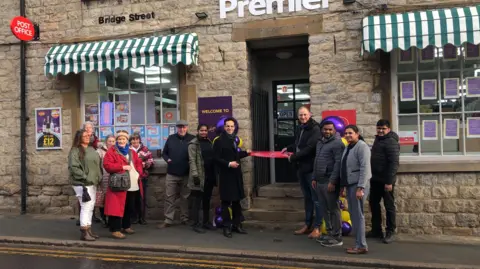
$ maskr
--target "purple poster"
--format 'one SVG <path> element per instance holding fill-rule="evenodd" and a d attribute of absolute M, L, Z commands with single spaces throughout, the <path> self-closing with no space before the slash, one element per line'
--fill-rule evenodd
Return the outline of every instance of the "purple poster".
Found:
<path fill-rule="evenodd" d="M 409 49 L 405 51 L 404 50 L 400 50 L 399 59 L 399 63 L 402 64 L 408 64 L 413 63 L 413 53 L 412 49 Z"/>
<path fill-rule="evenodd" d="M 227 117 L 232 117 L 232 96 L 222 96 L 220 97 L 212 97 L 198 98 L 198 106 L 199 124 L 206 124 L 210 127 L 209 130 L 209 137 L 212 141 L 216 136 L 216 126 L 218 122 L 222 116 Z"/>
<path fill-rule="evenodd" d="M 448 44 L 443 47 L 443 55 L 444 61 L 453 61 L 457 60 L 457 47 L 451 44 Z"/>
<path fill-rule="evenodd" d="M 429 46 L 427 47 L 421 51 L 421 62 L 430 62 L 434 61 L 435 57 L 435 47 L 433 46 Z"/>
<path fill-rule="evenodd" d="M 468 117 L 467 120 L 467 137 L 470 138 L 480 138 L 480 117 Z"/>
<path fill-rule="evenodd" d="M 478 77 L 469 77 L 471 78 L 467 78 L 467 89 L 466 96 L 469 97 L 480 97 L 480 78 Z"/>
<path fill-rule="evenodd" d="M 437 130 L 437 120 L 424 120 L 422 121 L 423 129 L 423 140 L 436 140 L 438 139 Z"/>
<path fill-rule="evenodd" d="M 444 119 L 444 139 L 459 139 L 459 119 Z"/>
<path fill-rule="evenodd" d="M 425 100 L 436 100 L 437 98 L 437 81 L 435 80 L 422 80 L 422 99 Z"/>
<path fill-rule="evenodd" d="M 416 100 L 415 95 L 415 82 L 413 81 L 406 81 L 400 83 L 400 100 L 403 101 L 414 101 Z"/>
<path fill-rule="evenodd" d="M 35 109 L 35 119 L 36 141 L 36 150 L 51 149 L 62 149 L 62 129 L 61 112 L 61 108 L 59 107 L 57 108 L 39 108 Z"/>
<path fill-rule="evenodd" d="M 459 97 L 458 92 L 459 83 L 459 79 L 457 78 L 445 78 L 444 81 L 444 99 L 451 98 L 455 99 Z"/>
<path fill-rule="evenodd" d="M 466 46 L 466 53 L 465 57 L 468 59 L 472 59 L 479 58 L 480 56 L 480 46 L 467 43 Z"/>

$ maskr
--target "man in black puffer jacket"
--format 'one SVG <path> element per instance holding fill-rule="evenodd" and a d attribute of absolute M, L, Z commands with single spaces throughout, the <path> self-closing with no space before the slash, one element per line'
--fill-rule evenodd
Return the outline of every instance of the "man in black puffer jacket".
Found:
<path fill-rule="evenodd" d="M 396 212 L 394 197 L 395 178 L 399 165 L 399 151 L 400 153 L 399 137 L 395 132 L 391 131 L 389 120 L 380 119 L 377 123 L 377 135 L 372 148 L 371 160 L 372 176 L 370 190 L 370 197 L 369 202 L 371 210 L 372 216 L 371 220 L 372 224 L 372 230 L 367 235 L 367 237 L 381 238 L 385 244 L 393 242 L 393 237 L 395 232 L 396 224 L 395 218 Z M 382 197 L 386 211 L 386 236 L 384 237 L 382 226 L 382 222 L 380 202 Z"/>
<path fill-rule="evenodd" d="M 320 128 L 318 123 L 312 119 L 310 110 L 307 107 L 303 106 L 298 109 L 298 120 L 300 124 L 297 129 L 295 143 L 282 150 L 283 153 L 287 151 L 293 153 L 289 158 L 290 162 L 296 165 L 297 171 L 297 176 L 299 180 L 304 197 L 305 217 L 305 225 L 299 230 L 295 231 L 295 235 L 309 234 L 309 238 L 316 238 L 320 237 L 320 226 L 322 223 L 322 214 L 316 191 L 312 188 L 312 177 L 313 167 L 316 151 L 316 145 L 320 136 Z"/>

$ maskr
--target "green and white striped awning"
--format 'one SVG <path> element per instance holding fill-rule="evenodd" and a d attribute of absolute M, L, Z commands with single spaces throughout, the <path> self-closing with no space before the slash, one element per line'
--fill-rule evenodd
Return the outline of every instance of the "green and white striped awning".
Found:
<path fill-rule="evenodd" d="M 55 46 L 50 49 L 45 57 L 45 63 L 44 70 L 46 75 L 50 74 L 55 76 L 60 73 L 67 74 L 73 72 L 73 73 L 109 70 L 132 68 L 143 66 L 149 67 L 154 66 L 162 66 L 168 64 L 175 65 L 181 62 L 186 65 L 197 64 L 199 50 L 197 34 L 193 33 L 183 34 L 163 36 L 156 36 L 123 40 L 113 40 L 109 41 Z"/>
<path fill-rule="evenodd" d="M 363 31 L 362 52 L 367 51 L 372 53 L 380 49 L 389 52 L 393 49 L 400 48 L 398 49 L 407 50 L 411 47 L 424 48 L 430 45 L 437 47 L 442 47 L 447 44 L 451 44 L 459 46 L 466 42 L 473 44 L 480 44 L 480 5 L 476 6 L 434 10 L 395 14 L 370 16 L 363 19 Z"/>

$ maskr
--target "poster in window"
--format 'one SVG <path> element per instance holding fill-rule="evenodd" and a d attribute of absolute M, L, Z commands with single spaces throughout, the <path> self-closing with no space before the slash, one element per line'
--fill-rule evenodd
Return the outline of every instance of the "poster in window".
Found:
<path fill-rule="evenodd" d="M 480 46 L 468 43 L 467 43 L 465 47 L 465 58 L 468 60 L 480 59 Z"/>
<path fill-rule="evenodd" d="M 480 97 L 480 77 L 470 77 L 465 80 L 467 80 L 466 83 L 466 97 Z"/>
<path fill-rule="evenodd" d="M 129 109 L 129 105 L 127 101 L 120 101 L 115 103 L 115 125 L 123 126 L 128 125 L 130 124 Z"/>
<path fill-rule="evenodd" d="M 103 127 L 99 127 L 99 140 L 105 142 L 106 142 L 106 137 L 110 135 L 114 135 L 114 127 L 107 127 L 101 126 Z"/>
<path fill-rule="evenodd" d="M 400 50 L 399 53 L 399 64 L 410 64 L 414 62 L 413 51 L 411 47 L 410 49 L 403 51 L 405 50 Z"/>
<path fill-rule="evenodd" d="M 443 47 L 443 60 L 446 61 L 457 61 L 458 57 L 458 51 L 457 47 L 451 44 L 448 44 Z"/>
<path fill-rule="evenodd" d="M 98 114 L 86 114 L 85 117 L 85 122 L 91 122 L 94 126 L 98 126 Z"/>
<path fill-rule="evenodd" d="M 154 125 L 147 125 L 146 128 L 146 135 L 147 147 L 151 150 L 158 150 L 162 149 L 161 142 L 162 137 L 160 126 Z"/>
<path fill-rule="evenodd" d="M 131 134 L 135 133 L 139 133 L 142 139 L 145 138 L 145 127 L 143 126 L 131 126 Z"/>
<path fill-rule="evenodd" d="M 422 100 L 436 100 L 437 98 L 437 80 L 422 80 Z"/>
<path fill-rule="evenodd" d="M 114 113 L 113 108 L 114 110 L 114 106 L 113 102 L 103 102 L 101 103 L 100 120 L 100 125 L 106 126 L 115 124 L 114 123 Z"/>
<path fill-rule="evenodd" d="M 163 125 L 162 126 L 162 138 L 161 147 L 163 148 L 169 136 L 175 134 L 176 132 L 176 126 L 172 125 L 169 125 L 165 124 Z"/>
<path fill-rule="evenodd" d="M 55 108 L 36 108 L 35 111 L 36 148 L 37 150 L 54 149 L 62 149 L 62 131 L 61 110 L 60 106 Z"/>
<path fill-rule="evenodd" d="M 467 117 L 467 138 L 480 138 L 480 117 Z"/>
<path fill-rule="evenodd" d="M 403 81 L 405 82 L 400 82 L 400 100 L 403 101 L 414 101 L 416 100 L 415 85 L 415 81 Z"/>
<path fill-rule="evenodd" d="M 438 136 L 437 132 L 438 126 L 438 121 L 436 120 L 423 120 L 422 123 L 422 134 L 423 140 L 438 140 Z"/>
<path fill-rule="evenodd" d="M 459 83 L 459 79 L 457 78 L 445 78 L 444 81 L 444 98 L 446 99 L 448 98 L 455 99 L 459 97 L 458 93 Z"/>
<path fill-rule="evenodd" d="M 443 130 L 444 128 L 444 134 L 443 132 L 444 139 L 459 139 L 459 119 L 444 119 Z"/>
<path fill-rule="evenodd" d="M 434 62 L 435 60 L 436 48 L 433 46 L 429 46 L 421 50 L 421 57 L 420 61 L 423 63 Z"/>
<path fill-rule="evenodd" d="M 89 103 L 85 104 L 85 114 L 98 114 L 98 104 L 96 103 Z"/>
<path fill-rule="evenodd" d="M 418 145 L 418 136 L 417 131 L 400 131 L 398 132 L 399 138 L 399 142 L 401 146 L 416 145 Z"/>

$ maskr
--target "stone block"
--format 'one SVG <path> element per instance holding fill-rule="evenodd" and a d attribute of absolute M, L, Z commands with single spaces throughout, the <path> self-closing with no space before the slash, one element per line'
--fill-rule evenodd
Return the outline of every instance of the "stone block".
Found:
<path fill-rule="evenodd" d="M 431 214 L 417 213 L 413 213 L 415 214 L 410 214 L 409 219 L 409 227 L 414 228 L 420 228 L 429 227 L 433 226 L 433 215 Z"/>
<path fill-rule="evenodd" d="M 65 206 L 61 208 L 61 214 L 64 215 L 75 215 L 75 211 L 73 207 L 69 206 Z"/>
<path fill-rule="evenodd" d="M 455 227 L 456 223 L 456 218 L 455 214 L 437 214 L 433 216 L 435 217 L 434 218 L 433 222 L 434 226 L 439 227 Z"/>
<path fill-rule="evenodd" d="M 55 215 L 61 215 L 62 213 L 62 208 L 58 207 L 48 207 L 50 208 L 46 208 L 45 211 L 46 214 Z"/>
<path fill-rule="evenodd" d="M 15 194 L 16 194 L 20 193 L 21 189 L 19 185 L 17 184 L 10 183 L 6 184 L 1 187 L 0 188 L 0 195 L 11 196 Z"/>
<path fill-rule="evenodd" d="M 456 186 L 475 186 L 477 181 L 477 175 L 474 173 L 455 173 L 453 179 L 454 183 L 452 183 Z"/>
<path fill-rule="evenodd" d="M 51 206 L 54 207 L 61 207 L 68 206 L 69 204 L 69 197 L 65 195 L 62 195 L 58 196 L 53 196 L 51 200 Z"/>
<path fill-rule="evenodd" d="M 409 219 L 410 214 L 406 214 L 398 213 L 396 216 L 396 220 L 398 228 L 399 227 L 409 227 L 410 222 Z"/>
<path fill-rule="evenodd" d="M 405 201 L 405 212 L 410 213 L 416 213 L 423 212 L 424 206 L 424 200 L 422 199 L 409 199 Z"/>
<path fill-rule="evenodd" d="M 435 198 L 443 198 L 441 199 L 453 198 L 457 197 L 457 187 L 455 186 L 436 186 L 432 187 L 432 197 Z"/>
<path fill-rule="evenodd" d="M 53 197 L 50 196 L 41 195 L 36 198 L 38 198 L 38 202 L 39 204 L 42 208 L 46 208 L 50 206 L 51 202 L 51 198 Z"/>
<path fill-rule="evenodd" d="M 436 184 L 438 178 L 438 174 L 436 173 L 423 173 L 419 175 L 419 180 L 418 184 L 424 186 L 431 186 Z"/>
<path fill-rule="evenodd" d="M 443 233 L 444 235 L 463 236 L 468 236 L 472 235 L 473 231 L 471 228 L 455 227 L 447 227 L 443 229 Z"/>
<path fill-rule="evenodd" d="M 433 213 L 440 212 L 441 210 L 442 203 L 441 200 L 425 200 L 423 206 L 423 210 L 427 213 Z"/>
<path fill-rule="evenodd" d="M 458 196 L 459 198 L 470 199 L 476 199 L 480 200 L 480 186 L 460 186 L 459 188 L 459 192 Z"/>
<path fill-rule="evenodd" d="M 456 213 L 456 218 L 457 226 L 459 227 L 463 227 L 476 228 L 478 225 L 478 214 L 472 214 L 462 213 L 458 213 L 457 215 Z"/>
<path fill-rule="evenodd" d="M 42 189 L 42 194 L 48 196 L 56 196 L 61 194 L 62 192 L 62 188 L 59 186 L 44 186 Z"/>

